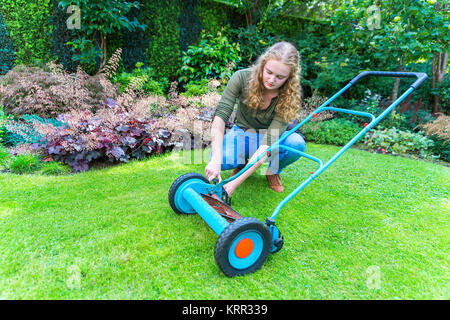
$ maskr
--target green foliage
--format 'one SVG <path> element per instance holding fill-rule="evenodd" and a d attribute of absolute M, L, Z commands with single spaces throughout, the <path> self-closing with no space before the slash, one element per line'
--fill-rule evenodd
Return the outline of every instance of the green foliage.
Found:
<path fill-rule="evenodd" d="M 5 129 L 5 133 L 3 141 L 4 145 L 14 146 L 12 147 L 22 144 L 28 144 L 37 143 L 43 136 L 34 128 L 33 123 L 35 122 L 39 122 L 42 124 L 50 124 L 55 127 L 59 127 L 63 125 L 63 123 L 57 120 L 49 118 L 44 119 L 36 115 L 24 115 L 16 119 L 9 118 L 6 123 Z"/>
<path fill-rule="evenodd" d="M 300 129 L 302 133 L 305 137 L 307 141 L 310 141 L 323 144 L 344 145 L 352 139 L 362 128 L 356 124 L 348 120 L 336 118 L 328 121 L 318 122 L 310 122 L 301 127 Z"/>
<path fill-rule="evenodd" d="M 179 0 L 172 0 L 168 1 L 162 0 L 156 0 L 154 1 L 146 1 L 142 14 L 143 21 L 148 27 L 146 30 L 149 44 L 146 53 L 148 64 L 155 72 L 158 78 L 171 78 L 175 75 L 180 66 L 181 58 L 179 43 L 180 32 L 178 23 L 177 23 L 180 10 L 180 4 Z"/>
<path fill-rule="evenodd" d="M 70 30 L 67 26 L 67 20 L 69 16 L 64 9 L 58 6 L 59 0 L 52 0 L 53 13 L 49 20 L 52 30 L 51 43 L 52 41 L 52 55 L 56 56 L 58 61 L 63 65 L 66 70 L 73 72 L 77 70 L 78 63 L 72 59 L 73 53 L 70 47 L 66 43 L 75 39 L 76 34 L 75 30 Z"/>
<path fill-rule="evenodd" d="M 430 139 L 423 135 L 423 132 L 415 133 L 407 130 L 403 131 L 396 128 L 390 128 L 388 129 L 373 130 L 368 132 L 365 139 L 365 143 L 369 148 L 379 152 L 397 154 L 412 154 L 419 155 L 424 158 L 428 157 L 431 153 L 430 151 L 434 144 L 433 140 Z"/>
<path fill-rule="evenodd" d="M 203 79 L 202 80 L 196 81 L 192 81 L 187 84 L 186 84 L 185 88 L 186 90 L 183 94 L 183 96 L 189 97 L 196 96 L 200 96 L 207 93 L 209 91 L 208 86 L 209 79 Z"/>
<path fill-rule="evenodd" d="M 200 0 L 185 0 L 180 2 L 180 12 L 178 20 L 180 36 L 179 39 L 179 47 L 181 52 L 186 51 L 189 45 L 193 45 L 197 41 L 202 29 L 202 25 L 200 20 L 196 12 L 196 8 L 199 4 Z"/>
<path fill-rule="evenodd" d="M 100 70 L 105 65 L 107 57 L 107 38 L 125 29 L 130 30 L 134 30 L 139 29 L 144 30 L 146 26 L 142 24 L 136 19 L 130 21 L 126 15 L 132 8 L 139 8 L 139 2 L 129 2 L 122 0 L 118 1 L 112 0 L 63 0 L 59 2 L 59 7 L 66 9 L 71 5 L 77 5 L 80 9 L 80 16 L 82 20 L 80 24 L 80 30 L 77 30 L 77 36 L 74 40 L 66 43 L 73 46 L 74 54 L 72 59 L 81 63 L 90 64 L 100 60 Z"/>
<path fill-rule="evenodd" d="M 384 110 L 384 109 L 380 107 L 381 96 L 378 94 L 372 94 L 372 91 L 370 89 L 366 89 L 365 93 L 365 97 L 361 101 L 357 101 L 354 99 L 348 101 L 348 105 L 346 108 L 357 111 L 366 112 L 372 114 L 376 117 L 380 115 Z M 394 110 L 378 123 L 377 127 L 380 129 L 389 128 L 395 127 L 399 129 L 412 129 L 415 125 L 411 126 L 408 121 L 409 119 L 403 114 L 399 113 Z M 369 119 L 365 117 L 349 114 L 341 113 L 337 116 L 346 119 L 361 125 L 368 121 Z"/>
<path fill-rule="evenodd" d="M 439 159 L 446 161 L 446 162 L 450 162 L 450 142 L 449 140 L 437 135 L 432 135 L 427 137 L 434 141 L 434 143 L 430 150 L 431 153 L 439 157 Z"/>
<path fill-rule="evenodd" d="M 142 90 L 146 93 L 154 93 L 159 95 L 163 95 L 166 93 L 169 86 L 169 82 L 168 79 L 160 79 L 156 80 L 156 75 L 153 69 L 149 67 L 142 68 L 143 64 L 142 62 L 138 62 L 135 69 L 131 73 L 123 72 L 115 76 L 112 80 L 115 83 L 120 83 L 120 87 L 122 91 L 126 91 L 127 87 L 133 82 L 133 90 Z"/>
<path fill-rule="evenodd" d="M 363 63 L 359 66 L 363 69 L 372 64 L 376 66 L 382 64 L 386 68 L 397 68 L 402 69 L 405 65 L 422 57 L 430 57 L 434 51 L 441 51 L 447 49 L 450 38 L 448 31 L 449 20 L 445 18 L 444 10 L 439 11 L 425 1 L 415 0 L 406 2 L 402 0 L 380 0 L 377 5 L 371 0 L 356 0 L 343 3 L 334 13 L 330 20 L 335 31 L 329 35 L 330 40 L 337 45 L 337 50 L 360 56 Z M 377 10 L 380 14 L 380 19 L 377 18 Z"/>
<path fill-rule="evenodd" d="M 268 32 L 264 29 L 259 29 L 253 25 L 246 28 L 240 28 L 232 30 L 232 34 L 236 40 L 239 44 L 241 61 L 238 67 L 245 68 L 254 63 L 259 56 L 269 47 L 279 40 L 279 39 Z"/>
<path fill-rule="evenodd" d="M 19 155 L 15 157 L 13 157 L 9 165 L 9 170 L 11 173 L 20 174 L 27 174 L 32 173 L 37 171 L 41 168 L 42 164 L 39 158 L 33 155 L 29 154 L 25 155 Z"/>
<path fill-rule="evenodd" d="M 9 152 L 7 148 L 6 148 L 0 144 L 0 168 L 4 168 L 8 166 L 9 162 L 10 161 L 12 157 Z"/>
<path fill-rule="evenodd" d="M 217 2 L 213 1 L 207 1 L 203 0 L 197 5 L 195 9 L 197 14 L 201 21 L 202 27 L 202 32 L 209 34 L 216 34 L 221 31 L 222 28 L 230 28 L 231 26 L 227 15 L 230 15 L 230 11 L 229 7 Z"/>
<path fill-rule="evenodd" d="M 140 61 L 144 63 L 144 67 L 148 65 L 148 61 L 145 53 L 146 49 L 149 44 L 146 33 L 139 30 L 131 30 L 126 29 L 122 31 L 122 59 L 125 71 L 130 72 L 134 69 L 136 63 Z M 140 5 L 140 9 L 132 8 L 127 15 L 128 19 L 131 20 L 138 19 L 140 22 L 142 19 L 142 14 L 145 0 L 139 0 Z"/>
<path fill-rule="evenodd" d="M 240 51 L 239 44 L 234 44 L 229 41 L 229 39 L 220 32 L 216 36 L 205 34 L 202 35 L 202 40 L 198 45 L 190 46 L 188 51 L 184 54 L 182 59 L 183 65 L 179 71 L 179 81 L 185 83 L 192 81 L 197 81 L 202 79 L 217 78 L 221 79 L 225 78 L 229 80 L 236 66 L 241 60 L 239 53 Z"/>
<path fill-rule="evenodd" d="M 325 54 L 320 57 L 320 60 L 313 62 L 318 68 L 317 78 L 310 80 L 311 88 L 320 90 L 325 96 L 330 96 L 342 88 L 343 84 L 347 82 L 357 75 L 360 71 L 358 68 L 359 63 L 359 57 L 355 56 L 348 56 L 330 51 L 326 51 Z"/>
<path fill-rule="evenodd" d="M 2 13 L 0 12 L 0 75 L 4 74 L 14 67 L 15 60 L 16 60 L 14 43 L 10 37 L 5 25 Z M 1 5 L 0 8 L 1 10 Z"/>
<path fill-rule="evenodd" d="M 3 106 L 0 105 L 0 145 L 2 144 L 6 135 L 6 128 L 5 126 L 7 117 L 4 112 L 3 110 Z"/>
<path fill-rule="evenodd" d="M 51 48 L 50 35 L 51 26 L 49 24 L 49 17 L 51 16 L 52 6 L 51 0 L 30 1 L 26 0 L 0 0 L 0 4 L 6 26 L 10 36 L 16 45 L 16 53 L 17 59 L 16 63 L 21 64 L 31 64 L 39 61 L 44 62 L 49 61 L 51 57 L 50 48 Z"/>
<path fill-rule="evenodd" d="M 41 168 L 39 171 L 40 174 L 47 175 L 65 175 L 71 173 L 73 170 L 67 165 L 66 164 L 54 161 L 50 161 L 52 162 L 45 162 L 43 163 Z"/>
<path fill-rule="evenodd" d="M 220 89 L 216 87 L 218 86 L 216 85 L 220 85 L 220 82 L 213 79 L 207 80 L 209 79 L 202 79 L 198 81 L 192 81 L 187 84 L 186 84 L 185 88 L 186 90 L 182 95 L 186 97 L 198 97 L 208 93 L 216 92 L 220 93 Z"/>

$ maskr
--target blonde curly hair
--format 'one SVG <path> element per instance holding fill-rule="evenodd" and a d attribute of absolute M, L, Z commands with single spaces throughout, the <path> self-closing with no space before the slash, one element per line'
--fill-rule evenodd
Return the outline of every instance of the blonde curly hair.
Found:
<path fill-rule="evenodd" d="M 275 44 L 267 49 L 257 60 L 255 64 L 251 66 L 251 75 L 249 79 L 247 104 L 250 108 L 258 110 L 264 106 L 264 102 L 263 95 L 264 87 L 262 79 L 264 66 L 270 60 L 277 60 L 289 66 L 291 71 L 287 80 L 279 90 L 279 99 L 275 110 L 277 114 L 287 122 L 292 121 L 295 117 L 301 104 L 301 96 L 302 90 L 300 84 L 301 70 L 299 53 L 295 47 L 289 42 L 282 41 Z"/>

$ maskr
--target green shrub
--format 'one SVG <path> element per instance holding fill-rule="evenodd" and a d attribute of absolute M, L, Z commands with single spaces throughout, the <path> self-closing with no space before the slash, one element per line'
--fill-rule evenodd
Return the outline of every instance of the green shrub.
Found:
<path fill-rule="evenodd" d="M 310 122 L 300 128 L 301 131 L 304 135 L 307 141 L 310 141 L 321 144 L 344 145 L 352 139 L 362 129 L 356 124 L 348 120 L 336 118 L 328 121 L 318 122 Z"/>
<path fill-rule="evenodd" d="M 40 169 L 42 165 L 42 164 L 39 158 L 33 155 L 29 154 L 25 155 L 19 155 L 15 157 L 13 157 L 10 164 L 9 165 L 9 169 L 11 173 L 19 174 L 23 174 L 32 173 Z"/>
<path fill-rule="evenodd" d="M 183 65 L 179 71 L 179 81 L 183 83 L 187 83 L 191 81 L 198 81 L 202 79 L 218 78 L 219 79 L 229 79 L 237 65 L 241 60 L 239 53 L 240 52 L 239 45 L 231 43 L 220 31 L 216 36 L 205 34 L 202 35 L 202 39 L 199 45 L 189 47 L 188 51 L 183 55 L 182 60 Z"/>
<path fill-rule="evenodd" d="M 2 168 L 7 167 L 10 160 L 12 156 L 10 154 L 6 148 L 1 145 L 0 146 L 0 168 Z"/>
<path fill-rule="evenodd" d="M 186 84 L 185 88 L 186 90 L 183 94 L 184 96 L 189 97 L 196 96 L 200 96 L 207 93 L 209 91 L 208 86 L 208 79 L 201 79 L 203 80 L 196 81 L 192 81 L 187 84 Z"/>
<path fill-rule="evenodd" d="M 385 109 L 380 107 L 380 102 L 382 98 L 379 94 L 372 94 L 371 89 L 366 89 L 364 95 L 366 96 L 360 101 L 353 99 L 348 101 L 345 104 L 344 108 L 373 114 L 376 117 L 380 115 Z M 377 124 L 378 129 L 397 128 L 403 130 L 411 130 L 415 125 L 410 123 L 411 121 L 412 114 L 398 113 L 395 109 Z M 345 114 L 341 113 L 338 116 L 356 123 L 361 124 L 368 122 L 369 118 L 351 114 Z"/>
<path fill-rule="evenodd" d="M 437 135 L 428 136 L 434 143 L 435 144 L 431 147 L 430 152 L 438 157 L 442 160 L 447 161 L 445 162 L 450 162 L 450 142 L 448 139 L 444 139 L 441 137 Z"/>
<path fill-rule="evenodd" d="M 1 145 L 4 141 L 4 140 L 6 133 L 6 128 L 5 126 L 7 117 L 4 112 L 3 110 L 3 106 L 0 106 L 0 143 Z"/>
<path fill-rule="evenodd" d="M 50 162 L 44 162 L 39 172 L 40 173 L 44 175 L 65 175 L 70 173 L 74 171 L 67 165 L 59 162 L 52 161 Z"/>
<path fill-rule="evenodd" d="M 372 130 L 366 136 L 365 143 L 369 148 L 379 152 L 397 154 L 415 154 L 425 158 L 431 154 L 431 150 L 434 145 L 434 141 L 423 135 L 423 132 L 416 133 L 407 130 L 403 131 L 396 128 L 388 128 L 390 129 Z"/>
<path fill-rule="evenodd" d="M 52 45 L 51 49 L 52 55 L 57 57 L 59 62 L 63 65 L 65 70 L 67 70 L 71 72 L 75 72 L 78 66 L 78 62 L 72 60 L 73 53 L 70 47 L 66 43 L 75 39 L 76 35 L 76 29 L 71 29 L 73 30 L 67 28 L 67 20 L 69 16 L 66 12 L 66 8 L 62 8 L 58 6 L 59 0 L 52 0 L 53 13 L 49 20 L 49 24 L 51 27 L 51 41 Z"/>
<path fill-rule="evenodd" d="M 131 85 L 133 90 L 141 90 L 147 93 L 154 93 L 160 95 L 164 95 L 169 87 L 169 82 L 167 78 L 160 79 L 156 80 L 156 75 L 153 69 L 149 67 L 142 68 L 143 64 L 142 62 L 138 62 L 135 69 L 131 73 L 123 72 L 115 76 L 111 81 L 115 83 L 119 83 L 122 91 L 126 91 L 127 87 Z"/>
<path fill-rule="evenodd" d="M 189 82 L 185 87 L 186 91 L 181 94 L 186 97 L 197 97 L 210 93 L 215 93 L 220 94 L 221 92 L 224 88 L 218 80 L 212 79 L 201 79 L 203 80 Z"/>
<path fill-rule="evenodd" d="M 7 120 L 4 128 L 5 132 L 3 139 L 3 144 L 10 146 L 16 146 L 22 144 L 28 144 L 37 143 L 43 136 L 38 132 L 34 126 L 35 123 L 39 123 L 45 125 L 52 125 L 55 127 L 59 127 L 63 125 L 63 123 L 57 120 L 49 118 L 45 119 L 40 117 L 36 115 L 29 115 L 25 114 L 24 116 L 18 117 L 13 118 L 11 117 Z M 1 126 L 0 129 L 1 132 Z"/>
<path fill-rule="evenodd" d="M 433 154 L 439 156 L 442 160 L 446 161 L 450 161 L 450 116 L 440 114 L 437 118 L 426 123 L 418 126 L 419 128 L 423 129 L 425 133 L 428 137 L 434 141 L 434 145 L 431 150 Z"/>
<path fill-rule="evenodd" d="M 259 29 L 253 25 L 246 28 L 233 29 L 232 33 L 236 40 L 239 44 L 240 48 L 241 62 L 239 65 L 240 67 L 245 68 L 254 63 L 257 58 L 269 47 L 279 40 L 270 34 L 264 29 Z"/>

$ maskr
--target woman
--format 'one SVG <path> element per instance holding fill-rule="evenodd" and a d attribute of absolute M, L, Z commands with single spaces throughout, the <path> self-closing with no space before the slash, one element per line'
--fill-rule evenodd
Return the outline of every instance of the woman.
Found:
<path fill-rule="evenodd" d="M 211 129 L 211 159 L 205 170 L 206 177 L 210 180 L 217 178 L 221 181 L 220 171 L 233 169 L 232 176 L 245 166 L 246 159 L 251 162 L 264 152 L 284 134 L 288 125 L 295 117 L 300 106 L 301 98 L 299 54 L 295 47 L 287 42 L 279 42 L 267 49 L 265 53 L 261 55 L 253 66 L 247 69 L 237 71 L 230 79 L 218 105 L 215 111 Z M 288 165 L 297 160 L 300 156 L 295 153 L 281 149 L 277 152 L 272 149 L 270 163 L 266 175 L 270 188 L 276 192 L 284 192 L 279 174 Z M 241 175 L 223 186 L 229 198 L 238 186 L 260 166 L 268 157 L 266 155 Z M 301 151 L 305 151 L 306 143 L 300 134 L 292 133 L 282 144 Z M 236 116 L 232 129 L 224 136 L 225 125 L 233 111 L 236 100 L 238 104 Z"/>

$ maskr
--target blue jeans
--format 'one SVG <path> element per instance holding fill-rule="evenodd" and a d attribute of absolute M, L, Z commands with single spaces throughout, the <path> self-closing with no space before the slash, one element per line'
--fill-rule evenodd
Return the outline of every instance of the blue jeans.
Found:
<path fill-rule="evenodd" d="M 221 168 L 223 170 L 229 170 L 238 167 L 244 167 L 247 159 L 249 159 L 256 151 L 259 147 L 265 134 L 252 131 L 246 131 L 235 124 L 224 136 L 223 145 L 223 156 Z M 269 167 L 272 173 L 276 174 L 280 174 L 285 167 L 299 159 L 301 156 L 296 153 L 282 149 L 277 150 L 272 150 L 271 154 Z M 306 144 L 302 136 L 295 131 L 280 144 L 304 152 L 306 148 Z M 288 133 L 284 132 L 281 136 L 282 138 Z"/>

